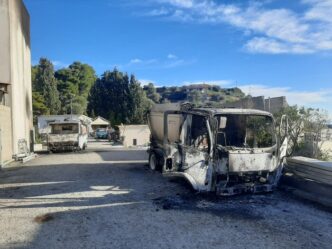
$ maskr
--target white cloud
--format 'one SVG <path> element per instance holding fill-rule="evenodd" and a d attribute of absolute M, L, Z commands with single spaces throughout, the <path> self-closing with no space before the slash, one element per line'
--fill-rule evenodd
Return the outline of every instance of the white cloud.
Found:
<path fill-rule="evenodd" d="M 140 82 L 142 86 L 149 85 L 147 84 L 151 83 L 155 84 L 155 81 L 148 79 L 139 79 L 138 81 Z"/>
<path fill-rule="evenodd" d="M 305 13 L 305 18 L 309 20 L 317 20 L 327 22 L 332 22 L 331 12 L 332 6 L 332 1 L 328 0 L 304 0 L 303 3 L 309 4 L 313 6 Z"/>
<path fill-rule="evenodd" d="M 170 59 L 177 59 L 178 57 L 176 55 L 172 54 L 168 54 L 167 58 Z"/>
<path fill-rule="evenodd" d="M 243 47 L 250 52 L 259 53 L 270 53 L 274 54 L 285 53 L 302 54 L 313 53 L 323 51 L 332 51 L 332 0 L 302 0 L 299 3 L 304 10 L 300 12 L 296 12 L 290 9 L 284 8 L 269 8 L 264 3 L 250 2 L 247 4 L 223 4 L 213 0 L 206 0 L 202 1 L 194 0 L 154 0 L 167 7 L 169 19 L 185 22 L 212 23 L 216 24 L 221 23 L 226 23 L 243 31 L 248 39 Z"/>
<path fill-rule="evenodd" d="M 274 39 L 261 37 L 255 37 L 247 42 L 245 45 L 246 50 L 253 53 L 259 53 L 280 54 L 284 53 L 301 54 L 307 54 L 312 53 L 315 51 L 312 49 L 307 47 L 300 44 L 295 44 L 284 42 L 279 41 Z"/>
<path fill-rule="evenodd" d="M 163 7 L 162 8 L 156 9 L 154 9 L 144 14 L 146 16 L 164 16 L 170 14 L 170 10 L 166 9 L 168 8 Z"/>
<path fill-rule="evenodd" d="M 133 58 L 135 59 L 131 59 L 127 65 L 128 66 L 136 65 L 141 66 L 145 66 L 153 64 L 155 64 L 159 61 L 156 59 L 147 59 L 145 60 L 137 58 Z"/>
<path fill-rule="evenodd" d="M 144 62 L 140 59 L 136 58 L 135 59 L 131 59 L 129 63 L 130 64 L 138 64 Z"/>
<path fill-rule="evenodd" d="M 54 61 L 51 61 L 54 66 L 56 69 L 61 68 L 67 67 L 70 65 L 67 63 L 65 63 L 61 61 L 56 60 L 52 60 Z"/>
<path fill-rule="evenodd" d="M 164 3 L 168 3 L 178 7 L 187 8 L 192 8 L 194 4 L 194 0 L 158 0 L 159 2 Z"/>
<path fill-rule="evenodd" d="M 130 60 L 126 65 L 120 67 L 131 67 L 131 68 L 135 67 L 136 69 L 149 68 L 160 68 L 165 69 L 177 67 L 182 66 L 190 65 L 196 62 L 196 60 L 194 59 L 187 59 L 189 60 L 179 58 L 175 55 L 173 54 L 169 54 L 166 59 L 145 59 L 135 58 Z"/>

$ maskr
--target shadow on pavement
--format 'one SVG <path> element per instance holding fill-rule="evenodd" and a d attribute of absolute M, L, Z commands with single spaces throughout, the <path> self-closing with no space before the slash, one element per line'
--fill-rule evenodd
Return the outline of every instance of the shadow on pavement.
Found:
<path fill-rule="evenodd" d="M 144 164 L 133 163 L 120 163 L 129 151 L 117 151 L 118 155 L 110 153 L 99 153 L 104 161 L 118 161 L 119 163 L 74 164 L 30 166 L 18 169 L 14 172 L 6 171 L 1 179 L 0 210 L 17 210 L 18 220 L 25 214 L 37 211 L 39 216 L 41 211 L 50 217 L 47 222 L 38 224 L 38 228 L 30 236 L 30 241 L 7 244 L 13 248 L 210 248 L 222 245 L 228 248 L 262 248 L 266 247 L 279 248 L 290 246 L 294 248 L 328 248 L 328 229 L 321 231 L 323 222 L 309 224 L 307 215 L 303 220 L 297 209 L 298 202 L 290 199 L 280 193 L 265 195 L 247 195 L 230 198 L 218 198 L 213 195 L 196 195 L 183 180 L 170 180 L 155 172 L 150 171 Z M 324 221 L 324 215 L 320 213 L 315 217 Z M 12 199 L 11 205 L 6 204 L 5 200 Z"/>

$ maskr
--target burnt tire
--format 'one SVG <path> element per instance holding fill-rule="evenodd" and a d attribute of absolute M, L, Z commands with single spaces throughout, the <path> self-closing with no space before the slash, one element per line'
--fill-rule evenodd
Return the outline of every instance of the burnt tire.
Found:
<path fill-rule="evenodd" d="M 149 158 L 149 168 L 154 171 L 161 171 L 162 167 L 162 158 L 155 153 L 150 153 Z"/>

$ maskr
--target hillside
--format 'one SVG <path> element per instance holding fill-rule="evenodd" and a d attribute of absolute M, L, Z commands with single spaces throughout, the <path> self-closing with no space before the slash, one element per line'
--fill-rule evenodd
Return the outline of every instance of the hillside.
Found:
<path fill-rule="evenodd" d="M 179 87 L 162 87 L 156 88 L 156 93 L 160 95 L 159 103 L 174 102 L 182 102 L 186 101 L 193 102 L 196 106 L 207 105 L 215 107 L 221 106 L 224 103 L 236 101 L 246 96 L 239 88 L 222 88 L 216 85 L 200 84 L 196 84 L 194 85 L 187 85 Z"/>

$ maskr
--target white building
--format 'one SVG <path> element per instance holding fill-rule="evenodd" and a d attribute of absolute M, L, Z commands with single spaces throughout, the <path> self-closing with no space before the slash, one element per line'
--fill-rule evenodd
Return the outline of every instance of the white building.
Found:
<path fill-rule="evenodd" d="M 119 127 L 120 135 L 120 139 L 122 140 L 123 144 L 125 147 L 136 146 L 146 146 L 149 144 L 150 138 L 150 130 L 148 126 L 149 125 L 121 125 L 117 127 Z"/>
<path fill-rule="evenodd" d="M 30 33 L 30 19 L 29 14 L 22 0 L 0 0 L 0 167 L 11 161 L 12 156 L 19 153 L 19 141 L 25 141 L 30 148 L 33 127 L 32 104 L 31 77 Z"/>
<path fill-rule="evenodd" d="M 93 120 L 91 124 L 92 130 L 95 131 L 97 131 L 95 130 L 99 128 L 103 128 L 107 129 L 110 128 L 110 122 L 104 118 L 99 116 Z"/>

